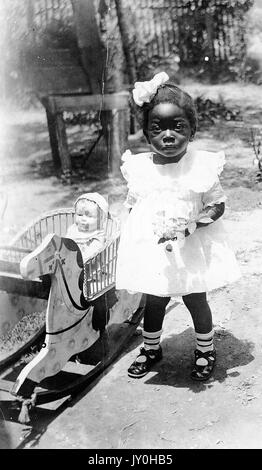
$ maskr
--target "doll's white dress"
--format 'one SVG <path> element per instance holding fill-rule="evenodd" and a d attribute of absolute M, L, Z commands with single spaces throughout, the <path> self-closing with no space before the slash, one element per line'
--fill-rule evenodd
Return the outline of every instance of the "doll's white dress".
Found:
<path fill-rule="evenodd" d="M 85 262 L 94 257 L 98 253 L 102 251 L 105 245 L 106 236 L 104 230 L 98 230 L 91 232 L 80 232 L 76 224 L 74 222 L 68 229 L 66 235 L 67 238 L 70 238 L 76 242 L 80 249 L 82 254 L 83 260 Z"/>
<path fill-rule="evenodd" d="M 225 162 L 224 152 L 211 152 L 195 150 L 189 150 L 178 163 L 170 163 L 163 165 L 153 163 L 153 154 L 149 152 L 133 155 L 128 149 L 122 157 L 123 163 L 121 170 L 123 175 L 127 182 L 128 192 L 125 205 L 132 209 L 122 227 L 118 252 L 116 275 L 116 289 L 124 289 L 134 292 L 141 292 L 159 296 L 171 296 L 184 295 L 197 292 L 207 292 L 237 280 L 240 276 L 240 270 L 233 251 L 229 245 L 226 232 L 221 218 L 207 226 L 199 228 L 192 234 L 185 238 L 183 247 L 178 243 L 173 243 L 173 250 L 169 253 L 163 244 L 158 244 L 159 237 L 155 234 L 154 229 L 158 214 L 162 211 L 172 212 L 174 217 L 183 217 L 192 221 L 197 220 L 204 208 L 225 201 L 226 197 L 220 184 L 219 177 Z"/>

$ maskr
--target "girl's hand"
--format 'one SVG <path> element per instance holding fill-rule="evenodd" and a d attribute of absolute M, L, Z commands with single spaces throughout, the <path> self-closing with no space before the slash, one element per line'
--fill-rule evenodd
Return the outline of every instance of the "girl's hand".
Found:
<path fill-rule="evenodd" d="M 164 244 L 164 247 L 166 251 L 171 252 L 174 250 L 172 249 L 178 246 L 180 248 L 184 246 L 185 240 L 185 230 L 182 231 L 176 231 L 174 237 L 170 238 L 163 237 L 158 240 L 158 244 Z"/>
<path fill-rule="evenodd" d="M 193 233 L 196 230 L 197 226 L 196 222 L 181 218 L 173 219 L 175 218 L 169 218 L 168 220 L 162 221 L 162 224 L 154 224 L 154 232 L 160 239 L 159 243 L 162 243 L 162 241 L 173 240 L 181 240 Z"/>
<path fill-rule="evenodd" d="M 162 237 L 166 239 L 172 239 L 176 238 L 177 234 L 181 232 L 185 232 L 185 230 L 188 226 L 189 220 L 180 217 L 176 218 L 171 217 L 167 218 L 164 213 L 158 213 L 157 216 L 153 222 L 153 230 L 155 235 Z"/>
<path fill-rule="evenodd" d="M 222 216 L 225 210 L 225 204 L 223 201 L 222 203 L 218 203 L 213 205 L 214 206 L 207 206 L 199 215 L 197 222 L 197 227 L 201 227 L 206 226 L 212 223 Z"/>
<path fill-rule="evenodd" d="M 175 241 L 173 242 L 179 241 L 183 241 L 186 236 L 185 231 L 179 231 L 181 232 L 176 231 L 172 236 L 166 236 L 166 235 L 159 238 L 158 243 L 159 244 L 164 243 L 170 241 Z"/>
<path fill-rule="evenodd" d="M 197 227 L 197 223 L 195 221 L 191 221 L 188 225 L 186 229 L 185 230 L 185 237 L 189 236 L 190 235 L 195 231 Z"/>

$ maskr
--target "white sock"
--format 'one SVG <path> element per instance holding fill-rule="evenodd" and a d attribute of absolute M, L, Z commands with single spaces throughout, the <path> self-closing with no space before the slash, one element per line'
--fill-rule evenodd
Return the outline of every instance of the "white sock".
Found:
<path fill-rule="evenodd" d="M 146 332 L 144 329 L 143 332 L 142 331 L 144 342 L 144 348 L 147 350 L 155 350 L 159 349 L 160 340 L 162 331 L 162 329 L 156 332 Z"/>
<path fill-rule="evenodd" d="M 205 334 L 195 332 L 196 338 L 196 349 L 200 350 L 201 352 L 212 351 L 213 351 L 214 347 L 213 342 L 214 332 L 213 328 L 209 333 L 205 333 Z"/>

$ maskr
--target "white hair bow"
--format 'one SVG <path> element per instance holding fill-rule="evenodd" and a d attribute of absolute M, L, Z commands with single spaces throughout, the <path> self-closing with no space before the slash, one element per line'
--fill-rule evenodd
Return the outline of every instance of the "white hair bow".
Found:
<path fill-rule="evenodd" d="M 135 82 L 133 92 L 133 97 L 135 102 L 138 106 L 142 106 L 145 102 L 148 103 L 150 102 L 152 98 L 156 93 L 159 87 L 169 80 L 169 76 L 164 72 L 160 72 L 155 75 L 152 80 L 148 81 L 140 82 Z"/>

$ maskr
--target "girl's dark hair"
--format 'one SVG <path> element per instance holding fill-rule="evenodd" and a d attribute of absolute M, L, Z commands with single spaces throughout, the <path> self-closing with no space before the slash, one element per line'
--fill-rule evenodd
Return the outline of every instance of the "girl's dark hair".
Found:
<path fill-rule="evenodd" d="M 189 94 L 182 90 L 169 80 L 159 87 L 155 95 L 149 103 L 144 103 L 141 107 L 137 106 L 131 97 L 131 105 L 137 119 L 142 128 L 145 135 L 147 135 L 148 119 L 149 111 L 153 109 L 157 104 L 168 102 L 175 104 L 185 111 L 185 114 L 190 124 L 192 131 L 192 137 L 195 134 L 197 126 L 197 113 L 193 99 Z"/>

